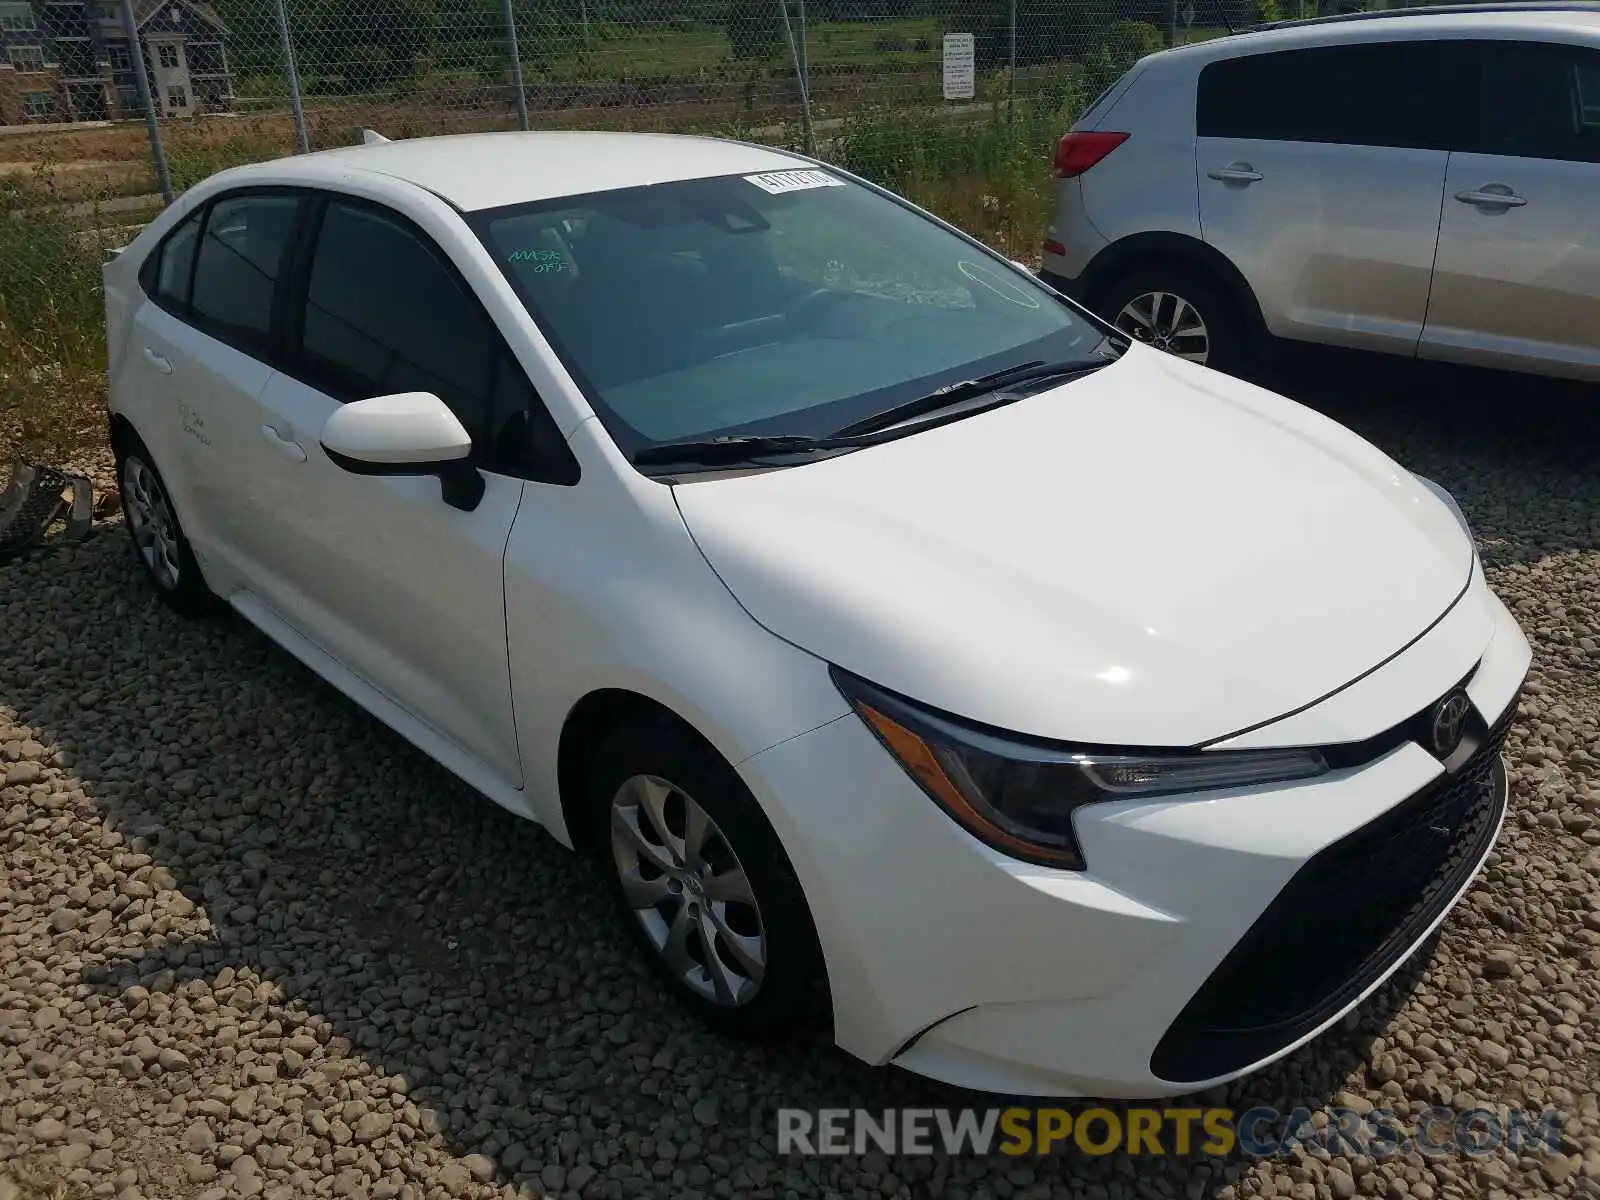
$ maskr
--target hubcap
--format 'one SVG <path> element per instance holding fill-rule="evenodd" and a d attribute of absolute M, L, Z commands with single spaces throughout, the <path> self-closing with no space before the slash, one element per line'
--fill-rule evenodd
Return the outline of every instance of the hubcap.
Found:
<path fill-rule="evenodd" d="M 695 993 L 721 1006 L 735 1007 L 748 1003 L 758 992 L 766 969 L 767 947 L 760 910 L 741 863 L 715 821 L 683 790 L 657 776 L 637 775 L 622 783 L 611 804 L 611 838 L 614 861 L 626 899 L 668 969 Z"/>
<path fill-rule="evenodd" d="M 167 590 L 176 588 L 179 578 L 178 526 L 166 495 L 153 471 L 136 455 L 130 455 L 125 461 L 122 481 L 125 512 L 130 532 L 151 576 L 160 587 Z"/>
<path fill-rule="evenodd" d="M 1209 333 L 1201 315 L 1191 302 L 1174 293 L 1148 292 L 1131 299 L 1116 316 L 1114 323 L 1119 330 L 1154 348 L 1202 365 L 1206 363 L 1209 353 Z"/>

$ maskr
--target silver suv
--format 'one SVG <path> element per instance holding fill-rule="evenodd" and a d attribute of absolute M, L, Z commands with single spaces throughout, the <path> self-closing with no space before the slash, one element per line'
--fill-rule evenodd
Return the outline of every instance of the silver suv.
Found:
<path fill-rule="evenodd" d="M 1145 57 L 1095 102 L 1057 148 L 1057 209 L 1044 246 L 1042 276 L 1142 341 L 1223 370 L 1243 368 L 1273 337 L 1600 381 L 1600 4 L 1552 3 L 1411 9 L 1280 23 Z"/>

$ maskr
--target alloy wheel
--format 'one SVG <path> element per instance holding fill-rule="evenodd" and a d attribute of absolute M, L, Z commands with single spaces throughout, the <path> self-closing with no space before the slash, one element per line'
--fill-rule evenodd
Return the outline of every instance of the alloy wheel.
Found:
<path fill-rule="evenodd" d="M 1117 328 L 1141 343 L 1201 365 L 1206 364 L 1210 351 L 1209 331 L 1198 309 L 1186 298 L 1172 292 L 1153 291 L 1140 294 L 1127 302 L 1113 321 Z"/>
<path fill-rule="evenodd" d="M 670 972 L 694 993 L 721 1007 L 738 1007 L 749 1003 L 759 991 L 767 965 L 766 933 L 757 901 L 741 862 L 715 820 L 686 791 L 655 775 L 634 775 L 622 783 L 612 800 L 610 825 L 613 862 L 626 899 L 649 940 Z"/>
<path fill-rule="evenodd" d="M 122 475 L 124 505 L 130 532 L 151 576 L 160 587 L 169 591 L 176 589 L 180 579 L 180 555 L 178 547 L 178 525 L 168 498 L 155 473 L 138 455 L 129 455 L 125 460 Z"/>

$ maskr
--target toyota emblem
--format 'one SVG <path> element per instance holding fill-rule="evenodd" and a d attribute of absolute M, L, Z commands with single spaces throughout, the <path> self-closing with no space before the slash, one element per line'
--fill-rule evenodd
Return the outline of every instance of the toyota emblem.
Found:
<path fill-rule="evenodd" d="M 1467 717 L 1471 709 L 1470 701 L 1464 692 L 1454 691 L 1437 703 L 1431 714 L 1429 730 L 1432 751 L 1441 760 L 1448 759 L 1461 743 Z"/>

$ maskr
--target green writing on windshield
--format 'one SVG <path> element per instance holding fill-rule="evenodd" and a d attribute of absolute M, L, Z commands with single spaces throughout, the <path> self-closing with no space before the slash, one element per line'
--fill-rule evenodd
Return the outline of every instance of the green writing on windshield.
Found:
<path fill-rule="evenodd" d="M 519 249 L 509 255 L 507 261 L 514 264 L 530 264 L 535 274 L 571 270 L 570 265 L 560 251 L 544 249 Z"/>

